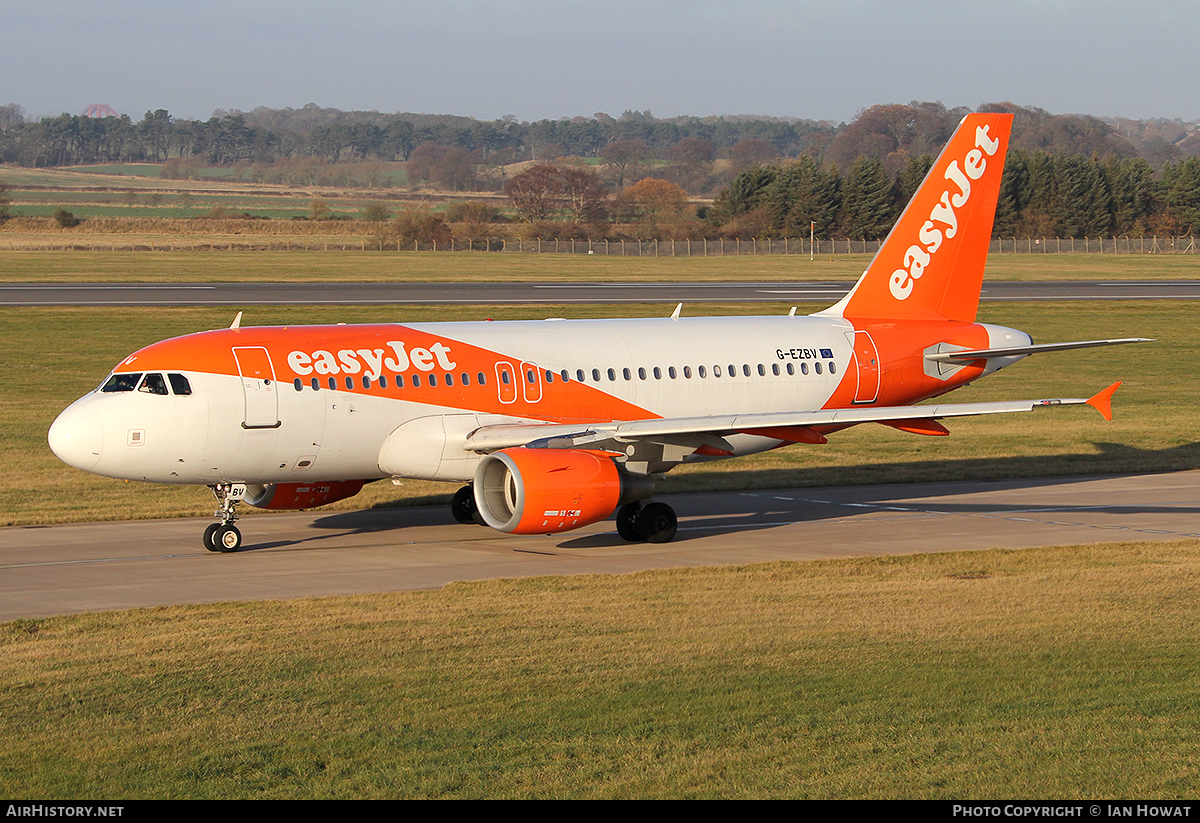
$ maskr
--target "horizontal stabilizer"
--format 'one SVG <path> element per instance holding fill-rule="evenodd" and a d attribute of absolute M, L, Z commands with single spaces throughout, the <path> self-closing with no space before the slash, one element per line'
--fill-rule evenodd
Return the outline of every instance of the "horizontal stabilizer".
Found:
<path fill-rule="evenodd" d="M 925 355 L 925 359 L 937 362 L 959 362 L 986 359 L 1021 356 L 1039 353 L 1134 343 L 1153 342 L 1151 338 L 1122 338 L 1032 345 L 1024 346 L 943 352 Z"/>

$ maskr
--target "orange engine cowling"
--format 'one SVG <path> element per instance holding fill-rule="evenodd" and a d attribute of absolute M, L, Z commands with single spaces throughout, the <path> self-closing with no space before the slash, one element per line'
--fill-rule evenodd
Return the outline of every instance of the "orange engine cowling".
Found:
<path fill-rule="evenodd" d="M 630 475 L 618 470 L 611 454 L 601 451 L 538 449 L 520 447 L 503 450 L 486 456 L 478 464 L 473 485 L 476 507 L 486 524 L 500 531 L 517 534 L 550 534 L 581 527 L 608 517 L 619 505 L 648 497 L 653 493 L 653 482 L 648 478 Z"/>
<path fill-rule="evenodd" d="M 365 481 L 357 480 L 309 483 L 290 483 L 259 485 L 249 483 L 244 501 L 257 508 L 275 510 L 289 510 L 313 508 L 354 496 L 361 490 Z"/>

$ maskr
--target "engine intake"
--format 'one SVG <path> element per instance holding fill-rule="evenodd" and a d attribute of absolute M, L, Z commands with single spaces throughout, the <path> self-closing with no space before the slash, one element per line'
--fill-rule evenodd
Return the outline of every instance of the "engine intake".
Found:
<path fill-rule="evenodd" d="M 485 456 L 477 467 L 473 484 L 476 508 L 486 524 L 500 531 L 515 534 L 550 534 L 577 528 L 607 518 L 619 505 L 651 497 L 654 482 L 648 477 L 633 475 L 619 470 L 611 454 L 601 451 L 521 448 L 508 449 Z"/>

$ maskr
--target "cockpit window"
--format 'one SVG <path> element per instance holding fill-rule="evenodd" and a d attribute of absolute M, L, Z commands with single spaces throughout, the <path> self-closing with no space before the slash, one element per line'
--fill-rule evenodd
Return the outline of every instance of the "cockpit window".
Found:
<path fill-rule="evenodd" d="M 178 396 L 189 396 L 192 392 L 189 381 L 184 375 L 176 373 L 170 373 L 168 376 L 173 393 Z"/>
<path fill-rule="evenodd" d="M 161 373 L 147 373 L 142 383 L 139 387 L 139 391 L 157 395 L 167 395 L 168 391 L 166 383 Z"/>
<path fill-rule="evenodd" d="M 114 373 L 109 378 L 107 382 L 101 388 L 101 392 L 126 392 L 133 391 L 138 384 L 142 376 L 142 373 L 124 374 L 118 374 Z"/>

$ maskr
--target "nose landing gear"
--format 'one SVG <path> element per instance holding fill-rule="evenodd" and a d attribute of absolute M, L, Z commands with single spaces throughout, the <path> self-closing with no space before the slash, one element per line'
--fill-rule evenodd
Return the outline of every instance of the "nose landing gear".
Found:
<path fill-rule="evenodd" d="M 231 553 L 238 551 L 242 543 L 242 536 L 239 529 L 232 524 L 239 518 L 236 512 L 236 505 L 244 499 L 246 492 L 245 484 L 227 484 L 209 485 L 220 506 L 214 514 L 222 522 L 211 524 L 205 529 L 203 537 L 204 547 L 213 552 Z"/>

